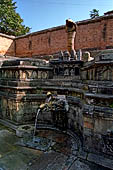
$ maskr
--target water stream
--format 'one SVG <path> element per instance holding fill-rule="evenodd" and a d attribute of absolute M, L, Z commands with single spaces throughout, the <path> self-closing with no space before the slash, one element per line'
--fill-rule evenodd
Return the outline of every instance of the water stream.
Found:
<path fill-rule="evenodd" d="M 34 129 L 33 138 L 33 142 L 35 142 L 35 136 L 36 132 L 37 122 L 38 116 L 40 112 L 40 109 L 38 109 L 36 116 Z"/>

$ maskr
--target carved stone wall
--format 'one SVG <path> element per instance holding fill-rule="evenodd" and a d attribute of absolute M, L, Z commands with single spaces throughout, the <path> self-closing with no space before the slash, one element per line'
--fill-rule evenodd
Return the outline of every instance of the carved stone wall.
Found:
<path fill-rule="evenodd" d="M 113 53 L 110 52 L 112 51 L 107 51 L 100 54 L 95 59 L 95 60 L 91 62 L 85 63 L 83 69 L 82 67 L 82 72 L 81 77 L 83 81 L 84 82 L 85 82 L 84 100 L 83 119 L 83 125 L 84 145 L 84 149 L 87 150 L 91 152 L 108 154 L 113 156 L 113 148 L 112 144 L 113 138 L 113 62 L 112 64 L 113 58 Z"/>
<path fill-rule="evenodd" d="M 98 107 L 96 106 L 92 108 L 89 106 L 87 107 L 90 107 L 89 112 L 84 112 L 84 121 L 83 119 L 84 124 L 83 126 L 84 132 L 83 130 L 84 138 L 84 149 L 90 151 L 90 152 L 94 152 L 99 153 L 99 152 L 113 155 L 113 147 L 112 145 L 113 137 L 112 133 L 113 129 L 113 109 L 109 109 L 104 107 L 105 108 Z M 110 131 L 109 134 L 108 136 L 108 131 Z"/>
<path fill-rule="evenodd" d="M 21 124 L 30 121 L 32 121 L 35 116 L 37 107 L 38 107 L 41 101 L 44 101 L 45 97 L 43 97 L 41 88 L 37 88 L 39 82 L 43 80 L 44 81 L 52 78 L 52 68 L 48 67 L 45 63 L 41 62 L 40 64 L 40 60 L 35 60 L 35 62 L 32 60 L 28 61 L 28 60 L 21 61 L 23 60 L 14 60 L 10 60 L 4 61 L 0 69 L 0 92 L 1 106 L 1 110 L 0 117 L 4 119 L 8 119 L 14 122 L 15 123 L 19 123 Z"/>
<path fill-rule="evenodd" d="M 23 124 L 34 121 L 36 115 L 37 109 L 41 103 L 44 103 L 47 91 L 50 91 L 54 94 L 62 95 L 66 95 L 70 108 L 68 113 L 65 115 L 67 120 L 67 128 L 80 135 L 84 139 L 83 143 L 85 150 L 91 152 L 106 153 L 112 155 L 112 147 L 111 143 L 112 139 L 113 123 L 113 91 L 112 68 L 112 60 L 95 60 L 84 64 L 80 62 L 72 61 L 59 61 L 50 62 L 50 65 L 37 60 L 19 60 L 12 60 L 3 62 L 0 69 L 0 118 L 8 120 L 18 124 Z M 38 122 L 43 123 L 47 123 L 52 124 L 53 120 L 51 112 L 45 111 L 39 115 Z M 71 74 L 65 75 L 67 68 L 69 73 L 71 68 L 75 69 L 78 68 L 79 70 L 79 78 L 77 79 L 76 75 L 71 76 Z M 62 65 L 63 72 L 58 71 L 58 75 L 56 75 L 55 69 L 59 69 Z M 61 124 L 62 120 L 58 119 L 60 120 L 59 127 Z M 63 114 L 60 119 L 64 119 Z"/>

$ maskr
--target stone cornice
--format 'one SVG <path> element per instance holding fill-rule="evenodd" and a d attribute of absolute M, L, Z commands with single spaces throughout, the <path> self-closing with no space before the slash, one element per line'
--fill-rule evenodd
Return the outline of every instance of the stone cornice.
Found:
<path fill-rule="evenodd" d="M 5 35 L 7 34 L 0 33 L 0 36 L 3 37 L 14 40 L 15 38 L 15 36 Z"/>

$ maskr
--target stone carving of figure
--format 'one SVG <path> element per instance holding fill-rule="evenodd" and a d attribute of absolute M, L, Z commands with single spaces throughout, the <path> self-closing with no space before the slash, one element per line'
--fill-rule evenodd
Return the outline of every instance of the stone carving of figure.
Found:
<path fill-rule="evenodd" d="M 108 129 L 106 134 L 104 135 L 102 135 L 103 142 L 104 146 L 103 151 L 108 152 L 112 152 L 113 154 L 113 131 L 109 129 Z"/>
<path fill-rule="evenodd" d="M 64 72 L 64 76 L 69 76 L 69 69 L 66 69 Z"/>
<path fill-rule="evenodd" d="M 90 56 L 90 52 L 86 51 L 84 54 L 83 60 L 86 62 L 94 60 L 94 58 Z"/>
<path fill-rule="evenodd" d="M 67 39 L 68 43 L 67 41 L 67 46 L 68 50 L 71 55 L 71 58 L 77 58 L 76 53 L 74 49 L 74 41 L 76 33 L 77 26 L 75 22 L 70 19 L 67 19 L 66 21 L 66 25 Z"/>

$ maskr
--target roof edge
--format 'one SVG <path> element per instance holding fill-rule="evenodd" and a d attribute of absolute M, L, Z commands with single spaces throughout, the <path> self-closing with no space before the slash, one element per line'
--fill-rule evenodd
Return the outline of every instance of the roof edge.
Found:
<path fill-rule="evenodd" d="M 14 40 L 15 38 L 15 36 L 11 36 L 6 34 L 0 33 L 0 36 Z"/>

